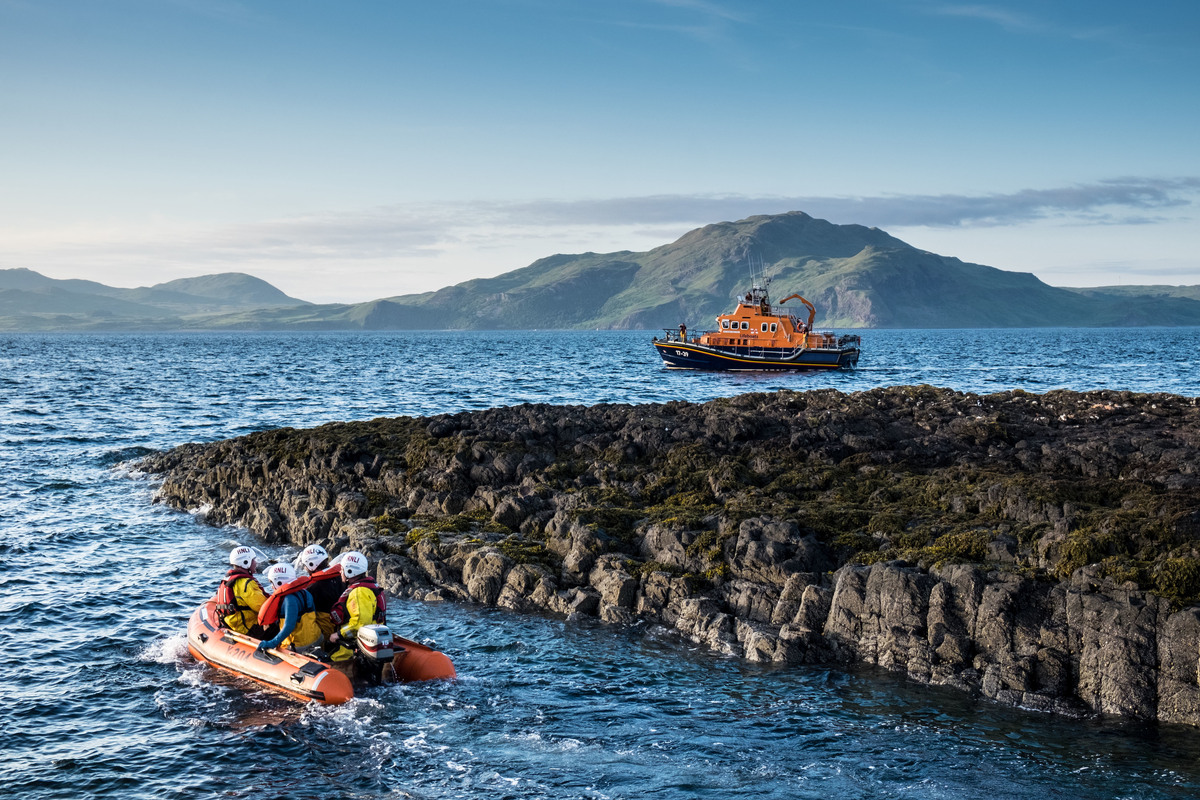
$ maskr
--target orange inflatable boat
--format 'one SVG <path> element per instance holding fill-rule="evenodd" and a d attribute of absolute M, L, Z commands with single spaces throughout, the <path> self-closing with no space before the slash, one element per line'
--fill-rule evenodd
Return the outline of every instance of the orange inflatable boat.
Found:
<path fill-rule="evenodd" d="M 354 692 L 350 677 L 340 669 L 310 656 L 284 649 L 256 650 L 260 640 L 218 626 L 215 600 L 209 600 L 194 612 L 188 623 L 188 649 L 197 660 L 305 701 L 314 700 L 323 704 L 340 704 L 352 699 Z M 398 637 L 392 638 L 385 626 L 369 626 L 371 635 L 361 637 L 379 651 L 377 655 L 386 656 L 390 647 L 391 659 L 381 672 L 381 682 L 436 680 L 456 678 L 456 672 L 450 659 L 442 653 L 419 643 Z"/>
<path fill-rule="evenodd" d="M 210 600 L 196 610 L 188 623 L 188 649 L 197 660 L 246 678 L 305 701 L 312 700 L 325 704 L 340 704 L 352 699 L 354 693 L 349 677 L 344 673 L 314 658 L 282 649 L 257 652 L 259 640 L 218 626 L 214 600 Z"/>
<path fill-rule="evenodd" d="M 392 636 L 394 655 L 391 665 L 394 679 L 404 682 L 414 682 L 431 680 L 456 679 L 456 671 L 450 658 L 444 654 L 427 646 L 405 638 Z"/>

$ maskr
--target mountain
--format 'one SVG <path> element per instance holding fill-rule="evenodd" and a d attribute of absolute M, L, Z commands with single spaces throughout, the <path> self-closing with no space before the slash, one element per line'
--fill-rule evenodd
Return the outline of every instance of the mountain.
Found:
<path fill-rule="evenodd" d="M 305 301 L 292 298 L 264 280 L 242 273 L 224 273 L 175 280 L 145 289 L 129 290 L 136 293 L 145 293 L 149 296 L 159 298 L 158 302 L 169 303 L 168 295 L 179 297 L 180 301 L 194 309 L 197 303 L 207 300 L 222 308 L 230 307 L 247 309 L 277 307 L 290 307 L 310 304 Z"/>
<path fill-rule="evenodd" d="M 1049 286 L 1029 273 L 1010 272 L 920 250 L 876 228 L 833 224 L 798 212 L 707 225 L 653 251 L 552 256 L 496 278 L 473 280 L 431 293 L 388 298 L 387 328 L 663 328 L 686 322 L 693 328 L 706 328 L 716 315 L 731 309 L 736 296 L 751 286 L 751 269 L 769 277 L 775 301 L 797 291 L 816 305 L 818 326 L 887 328 L 1186 325 L 1200 325 L 1200 287 L 1173 287 L 1170 293 L 1062 289 Z"/>
<path fill-rule="evenodd" d="M 27 269 L 0 270 L 0 330 L 157 330 L 207 327 L 206 319 L 210 316 L 272 308 L 297 307 L 311 305 L 305 301 L 292 298 L 265 281 L 243 273 L 229 273 L 176 280 L 154 286 L 129 289 L 111 287 L 93 281 L 52 279 Z"/>
<path fill-rule="evenodd" d="M 1200 285 L 1187 286 L 1159 285 L 1122 285 L 1090 288 L 1077 288 L 1072 291 L 1088 294 L 1092 293 L 1125 296 L 1187 297 L 1191 299 L 1200 300 Z"/>
<path fill-rule="evenodd" d="M 711 224 L 650 251 L 553 255 L 497 277 L 472 280 L 432 292 L 379 299 L 357 304 L 315 305 L 291 298 L 261 280 L 236 273 L 178 280 L 143 289 L 115 289 L 88 281 L 54 281 L 27 270 L 0 270 L 0 330 L 165 330 L 169 329 L 254 330 L 631 329 L 668 328 L 685 321 L 693 330 L 704 329 L 752 285 L 752 272 L 767 279 L 775 302 L 797 292 L 815 304 L 820 327 L 910 328 L 1168 326 L 1200 325 L 1200 287 L 1131 286 L 1070 289 L 1051 287 L 1029 273 L 1011 272 L 917 249 L 877 228 L 835 224 L 797 212 Z"/>

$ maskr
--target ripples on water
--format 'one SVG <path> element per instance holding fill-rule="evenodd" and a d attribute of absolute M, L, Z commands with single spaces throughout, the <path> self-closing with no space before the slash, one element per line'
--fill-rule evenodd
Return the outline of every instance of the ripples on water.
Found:
<path fill-rule="evenodd" d="M 370 690 L 342 708 L 303 707 L 199 666 L 187 655 L 183 629 L 191 609 L 211 593 L 239 531 L 213 529 L 151 503 L 153 484 L 127 470 L 130 459 L 187 441 L 207 441 L 272 427 L 475 409 L 526 402 L 573 404 L 699 401 L 751 391 L 824 388 L 852 391 L 883 385 L 923 383 L 983 393 L 1007 389 L 1100 388 L 1199 394 L 1197 329 L 1142 331 L 867 331 L 861 369 L 840 374 L 720 375 L 667 371 L 654 361 L 646 333 L 271 334 L 0 336 L 0 613 L 8 632 L 0 691 L 0 779 L 11 797 L 631 798 L 635 797 L 940 798 L 1180 798 L 1200 796 L 1200 750 L 1192 729 L 1050 717 L 996 706 L 878 672 L 756 666 L 716 657 L 653 627 L 619 629 L 464 606 L 398 603 L 391 620 L 400 633 L 433 640 L 455 660 L 460 681 Z"/>

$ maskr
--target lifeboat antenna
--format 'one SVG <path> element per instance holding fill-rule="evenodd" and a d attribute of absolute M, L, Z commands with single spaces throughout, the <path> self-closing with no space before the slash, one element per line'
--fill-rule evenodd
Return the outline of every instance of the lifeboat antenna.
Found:
<path fill-rule="evenodd" d="M 747 264 L 752 281 L 752 288 L 755 289 L 765 288 L 771 282 L 771 276 L 767 275 L 764 262 L 760 254 L 750 254 L 747 259 Z M 758 260 L 757 269 L 754 260 L 756 255 Z"/>

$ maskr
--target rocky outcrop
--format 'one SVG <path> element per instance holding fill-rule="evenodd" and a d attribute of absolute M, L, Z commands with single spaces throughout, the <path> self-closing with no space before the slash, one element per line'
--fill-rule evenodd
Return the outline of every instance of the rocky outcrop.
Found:
<path fill-rule="evenodd" d="M 667 626 L 715 651 L 758 661 L 797 663 L 867 663 L 1014 705 L 1066 713 L 1101 713 L 1200 725 L 1200 408 L 1194 398 L 1114 392 L 973 395 L 925 387 L 892 387 L 847 395 L 832 391 L 755 394 L 698 405 L 559 407 L 530 405 L 424 418 L 400 418 L 272 431 L 205 445 L 187 445 L 145 459 L 142 469 L 164 475 L 158 498 L 179 508 L 205 507 L 210 523 L 242 525 L 268 541 L 370 553 L 383 587 L 401 597 L 481 603 L 519 611 L 593 617 L 619 625 L 644 620 Z"/>

